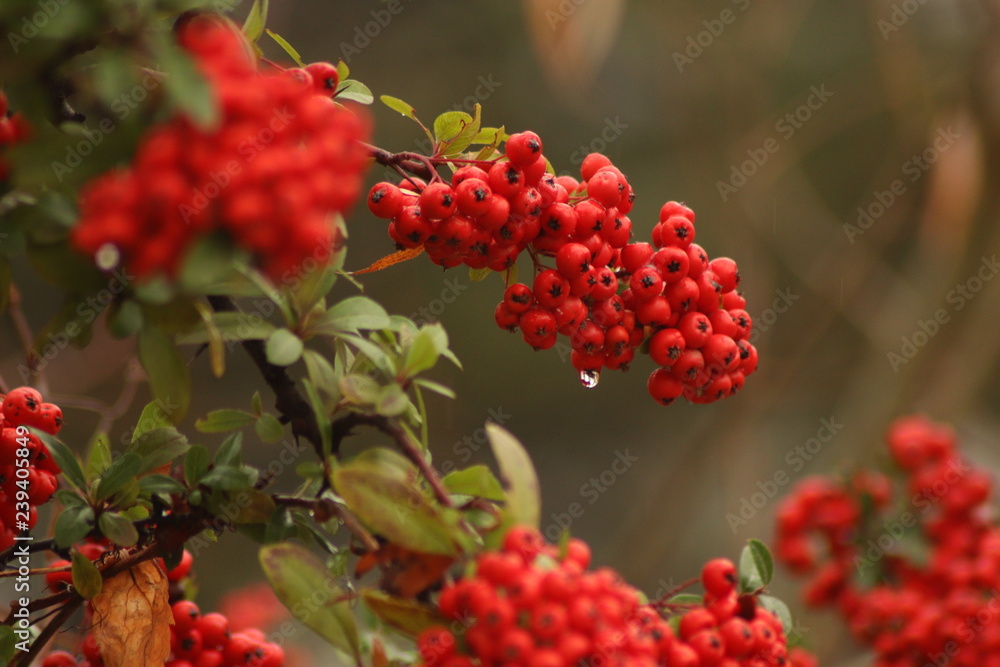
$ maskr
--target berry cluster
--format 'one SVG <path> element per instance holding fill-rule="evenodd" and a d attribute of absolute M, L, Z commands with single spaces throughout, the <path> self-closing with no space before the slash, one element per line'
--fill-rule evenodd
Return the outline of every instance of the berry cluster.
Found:
<path fill-rule="evenodd" d="M 891 479 L 879 472 L 864 469 L 843 482 L 813 477 L 803 481 L 781 505 L 777 519 L 777 557 L 796 572 L 811 576 L 805 595 L 808 604 L 837 607 L 857 639 L 875 650 L 879 665 L 903 666 L 928 664 L 993 665 L 1000 647 L 1000 622 L 995 597 L 1000 581 L 1000 525 L 985 505 L 993 485 L 988 474 L 960 458 L 952 430 L 922 417 L 905 417 L 892 424 L 886 440 L 893 460 L 902 472 L 901 489 L 896 489 Z M 895 495 L 909 501 L 903 508 L 892 507 Z"/>
<path fill-rule="evenodd" d="M 474 573 L 443 589 L 437 603 L 442 614 L 453 621 L 448 628 L 435 626 L 423 631 L 417 641 L 423 667 L 467 667 L 516 664 L 531 667 L 567 667 L 579 665 L 607 665 L 693 667 L 716 665 L 720 667 L 786 665 L 790 659 L 781 622 L 749 596 L 738 599 L 736 570 L 732 562 L 722 559 L 709 562 L 703 570 L 704 604 L 686 605 L 672 623 L 652 605 L 642 603 L 639 593 L 608 568 L 589 571 L 590 549 L 580 540 L 570 539 L 562 556 L 534 530 L 515 528 L 506 535 L 502 550 L 479 555 Z"/>
<path fill-rule="evenodd" d="M 10 114 L 6 95 L 0 90 L 0 152 L 6 146 L 17 144 L 24 140 L 30 130 L 26 120 L 22 114 Z M 0 184 L 6 182 L 10 175 L 10 165 L 0 157 Z"/>
<path fill-rule="evenodd" d="M 284 651 L 281 647 L 268 641 L 263 633 L 258 630 L 247 630 L 230 634 L 228 618 L 218 613 L 202 614 L 195 603 L 182 599 L 171 606 L 174 622 L 171 628 L 171 655 L 164 667 L 282 667 L 285 663 Z M 42 662 L 42 667 L 100 667 L 104 665 L 99 648 L 92 634 L 87 634 L 81 646 L 82 660 L 65 651 L 53 651 Z"/>
<path fill-rule="evenodd" d="M 338 82 L 336 68 L 326 62 L 267 75 L 258 72 L 248 45 L 239 30 L 211 15 L 198 15 L 178 27 L 178 40 L 194 57 L 214 91 L 221 119 L 212 129 L 201 128 L 184 114 L 150 130 L 140 143 L 131 167 L 97 177 L 81 192 L 79 222 L 72 236 L 77 248 L 94 257 L 103 247 L 117 250 L 130 270 L 142 278 L 159 271 L 172 276 L 194 242 L 221 229 L 235 245 L 254 254 L 263 269 L 274 278 L 293 271 L 310 258 L 324 264 L 341 240 L 330 214 L 348 208 L 358 197 L 366 155 L 359 141 L 367 135 L 366 121 L 330 99 Z"/>
<path fill-rule="evenodd" d="M 657 402 L 666 406 L 682 395 L 693 403 L 709 403 L 736 393 L 757 366 L 757 352 L 748 340 L 753 323 L 737 290 L 740 278 L 736 263 L 727 257 L 711 260 L 695 241 L 694 212 L 676 201 L 664 204 L 652 234 L 653 244 L 632 242 L 630 213 L 635 195 L 625 176 L 603 154 L 589 154 L 581 165 L 580 178 L 548 175 L 540 139 L 533 131 L 510 135 L 502 159 L 459 168 L 448 184 L 436 176 L 430 185 L 416 179 L 377 183 L 367 195 L 372 214 L 390 220 L 389 236 L 404 248 L 424 247 L 431 260 L 447 268 L 463 264 L 475 269 L 508 270 L 527 249 L 535 268 L 532 284 L 510 284 L 495 311 L 497 325 L 512 332 L 520 329 L 525 342 L 536 349 L 552 349 L 561 334 L 569 338 L 572 362 L 585 386 L 595 386 L 603 368 L 627 370 L 637 349 L 645 348 L 660 367 L 649 376 L 648 391 Z M 545 257 L 555 259 L 553 268 L 543 263 Z"/>
<path fill-rule="evenodd" d="M 33 428 L 54 435 L 62 428 L 62 412 L 58 406 L 44 402 L 40 393 L 29 387 L 20 387 L 1 397 L 2 407 L 0 414 L 0 552 L 11 546 L 17 533 L 34 527 L 37 520 L 37 507 L 48 501 L 58 487 L 57 476 L 61 471 L 42 440 L 27 428 Z"/>

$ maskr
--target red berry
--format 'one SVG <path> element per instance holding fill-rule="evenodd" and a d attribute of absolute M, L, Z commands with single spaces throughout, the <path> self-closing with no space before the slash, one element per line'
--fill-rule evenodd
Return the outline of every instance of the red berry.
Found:
<path fill-rule="evenodd" d="M 516 166 L 521 167 L 534 163 L 542 153 L 542 142 L 538 135 L 533 132 L 527 131 L 510 135 L 505 146 L 505 153 L 510 162 Z"/>
<path fill-rule="evenodd" d="M 710 561 L 703 566 L 701 575 L 702 583 L 706 591 L 713 596 L 721 598 L 730 594 L 735 588 L 738 581 L 737 571 L 733 562 L 724 558 L 717 558 Z"/>

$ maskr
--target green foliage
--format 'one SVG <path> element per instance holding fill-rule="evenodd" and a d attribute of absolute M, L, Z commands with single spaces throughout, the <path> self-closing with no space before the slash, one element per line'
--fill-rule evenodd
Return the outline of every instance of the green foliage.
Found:
<path fill-rule="evenodd" d="M 750 539 L 741 553 L 739 565 L 739 590 L 741 594 L 760 591 L 768 585 L 773 577 L 774 567 L 773 559 L 767 546 L 758 540 Z"/>
<path fill-rule="evenodd" d="M 100 573 L 92 561 L 78 551 L 74 550 L 72 554 L 72 579 L 74 587 L 79 594 L 86 599 L 91 599 L 100 593 L 103 585 L 103 580 Z"/>

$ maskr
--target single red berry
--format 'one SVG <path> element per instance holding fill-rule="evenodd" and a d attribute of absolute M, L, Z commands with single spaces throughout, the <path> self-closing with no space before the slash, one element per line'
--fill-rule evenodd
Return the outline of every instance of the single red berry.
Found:
<path fill-rule="evenodd" d="M 590 153 L 584 159 L 581 165 L 581 176 L 583 180 L 588 181 L 601 169 L 611 165 L 610 159 L 601 153 Z"/>
<path fill-rule="evenodd" d="M 531 131 L 527 131 L 510 135 L 505 146 L 505 154 L 512 164 L 519 167 L 523 167 L 535 162 L 542 153 L 542 144 L 541 140 L 537 134 Z"/>
<path fill-rule="evenodd" d="M 405 198 L 398 186 L 388 182 L 381 182 L 374 185 L 369 192 L 367 200 L 368 207 L 372 214 L 379 218 L 390 219 L 398 215 L 403 207 Z"/>
<path fill-rule="evenodd" d="M 661 368 L 653 371 L 649 377 L 647 385 L 648 392 L 653 399 L 658 403 L 662 405 L 669 405 L 682 395 L 683 389 L 683 385 L 681 381 L 673 375 L 667 369 Z"/>
<path fill-rule="evenodd" d="M 710 318 L 703 313 L 697 311 L 693 311 L 684 314 L 679 320 L 677 328 L 683 337 L 686 343 L 686 347 L 693 348 L 702 348 L 707 342 L 714 332 Z"/>
<path fill-rule="evenodd" d="M 440 181 L 429 185 L 420 193 L 419 204 L 421 213 L 432 221 L 439 221 L 451 217 L 456 211 L 457 205 L 455 199 L 455 193 L 451 186 Z"/>
<path fill-rule="evenodd" d="M 317 62 L 306 65 L 305 69 L 312 77 L 317 92 L 328 96 L 332 95 L 336 90 L 339 83 L 339 75 L 336 66 L 328 62 Z"/>
<path fill-rule="evenodd" d="M 676 328 L 665 328 L 654 333 L 650 339 L 649 348 L 650 358 L 658 365 L 662 367 L 671 366 L 686 348 L 687 344 L 684 335 Z"/>
<path fill-rule="evenodd" d="M 702 583 L 706 591 L 713 596 L 721 598 L 730 594 L 735 588 L 738 582 L 737 570 L 733 562 L 725 558 L 718 558 L 709 561 L 702 567 L 701 577 Z"/>
<path fill-rule="evenodd" d="M 174 620 L 174 627 L 176 632 L 181 635 L 185 635 L 194 628 L 196 623 L 200 617 L 200 611 L 197 605 L 190 601 L 182 600 L 172 605 L 171 609 Z"/>
<path fill-rule="evenodd" d="M 536 302 L 544 308 L 550 309 L 560 306 L 570 295 L 570 285 L 568 280 L 557 271 L 552 269 L 547 269 L 538 274 L 534 280 L 533 291 Z"/>
<path fill-rule="evenodd" d="M 181 559 L 177 566 L 167 572 L 167 577 L 170 582 L 178 582 L 187 577 L 191 570 L 193 563 L 193 556 L 185 549 L 182 554 Z"/>
<path fill-rule="evenodd" d="M 41 662 L 41 667 L 76 667 L 77 663 L 76 658 L 70 653 L 63 651 L 55 651 L 46 656 L 46 658 Z"/>
<path fill-rule="evenodd" d="M 709 267 L 715 273 L 717 281 L 721 284 L 723 293 L 731 292 L 736 289 L 740 281 L 740 274 L 736 262 L 730 258 L 724 257 L 714 259 L 709 262 Z"/>

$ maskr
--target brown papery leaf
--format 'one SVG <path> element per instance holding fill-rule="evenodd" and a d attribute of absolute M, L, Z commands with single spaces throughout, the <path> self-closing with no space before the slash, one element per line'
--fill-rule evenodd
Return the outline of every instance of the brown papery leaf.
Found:
<path fill-rule="evenodd" d="M 92 600 L 94 615 L 93 633 L 102 655 L 105 667 L 163 667 L 170 653 L 170 629 L 173 619 L 168 600 L 168 582 L 163 572 L 154 561 L 146 561 L 133 568 L 106 580 L 100 594 Z"/>

